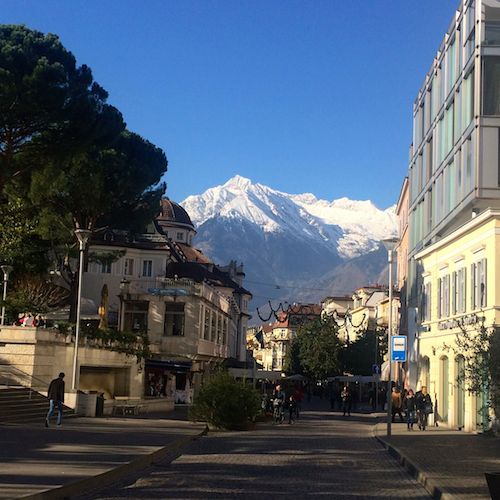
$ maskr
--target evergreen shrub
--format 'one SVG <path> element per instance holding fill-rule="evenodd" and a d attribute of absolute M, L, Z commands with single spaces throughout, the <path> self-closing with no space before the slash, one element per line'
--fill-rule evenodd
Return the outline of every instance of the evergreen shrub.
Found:
<path fill-rule="evenodd" d="M 210 425 L 218 428 L 234 430 L 246 430 L 251 428 L 256 417 L 260 411 L 260 400 L 257 391 L 251 386 L 243 382 L 236 381 L 233 377 L 226 372 L 219 372 L 212 376 L 210 380 L 203 384 L 189 412 L 190 420 L 205 421 Z"/>

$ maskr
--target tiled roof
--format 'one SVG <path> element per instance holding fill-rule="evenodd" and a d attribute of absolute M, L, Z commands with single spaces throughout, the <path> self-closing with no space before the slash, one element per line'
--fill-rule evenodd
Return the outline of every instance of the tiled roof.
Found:
<path fill-rule="evenodd" d="M 197 262 L 203 264 L 210 264 L 212 263 L 208 257 L 204 255 L 201 251 L 195 248 L 183 243 L 177 243 L 185 257 L 188 262 Z"/>

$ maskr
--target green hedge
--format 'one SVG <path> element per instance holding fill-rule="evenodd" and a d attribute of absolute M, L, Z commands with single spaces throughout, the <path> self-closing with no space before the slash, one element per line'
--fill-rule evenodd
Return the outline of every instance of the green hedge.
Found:
<path fill-rule="evenodd" d="M 260 400 L 257 391 L 246 383 L 237 381 L 227 373 L 222 372 L 216 374 L 202 386 L 190 410 L 189 416 L 193 420 L 204 421 L 217 428 L 242 430 L 250 428 L 260 411 Z"/>

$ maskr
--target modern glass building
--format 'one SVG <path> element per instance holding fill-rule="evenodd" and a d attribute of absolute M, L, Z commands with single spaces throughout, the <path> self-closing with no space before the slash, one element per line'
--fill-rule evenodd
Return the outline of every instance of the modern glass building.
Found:
<path fill-rule="evenodd" d="M 459 388 L 458 378 L 463 357 L 457 353 L 456 336 L 464 325 L 473 330 L 484 317 L 486 326 L 497 325 L 496 311 L 500 302 L 500 290 L 495 287 L 500 278 L 500 166 L 500 0 L 462 0 L 454 16 L 414 103 L 413 112 L 413 141 L 410 150 L 409 168 L 408 317 L 410 386 L 429 385 L 439 407 L 439 418 L 451 425 L 472 430 L 481 420 L 476 403 Z"/>

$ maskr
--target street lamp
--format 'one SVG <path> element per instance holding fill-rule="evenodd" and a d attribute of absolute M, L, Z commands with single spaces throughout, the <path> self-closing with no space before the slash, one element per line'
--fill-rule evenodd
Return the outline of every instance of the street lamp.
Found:
<path fill-rule="evenodd" d="M 75 234 L 79 242 L 79 270 L 77 304 L 76 329 L 75 336 L 75 340 L 73 360 L 72 383 L 72 390 L 76 390 L 77 368 L 78 347 L 79 341 L 80 327 L 81 305 L 82 282 L 83 278 L 84 253 L 85 247 L 93 231 L 82 229 L 75 230 Z"/>
<path fill-rule="evenodd" d="M 130 282 L 124 276 L 120 282 L 120 295 L 119 293 L 120 305 L 119 318 L 118 331 L 123 331 L 124 319 L 125 307 L 124 303 L 129 294 L 130 286 Z"/>
<path fill-rule="evenodd" d="M 5 317 L 5 302 L 7 294 L 7 286 L 9 275 L 12 271 L 13 267 L 9 265 L 2 265 L 0 267 L 2 271 L 4 276 L 3 287 L 3 302 L 1 316 L 1 321 L 0 325 L 4 327 Z"/>
<path fill-rule="evenodd" d="M 392 280 L 392 272 L 393 254 L 399 241 L 397 238 L 388 238 L 390 239 L 381 240 L 388 253 L 389 281 L 389 307 L 388 330 L 388 369 L 387 402 L 387 437 L 391 437 L 392 409 L 392 334 L 392 293 L 393 289 Z"/>

